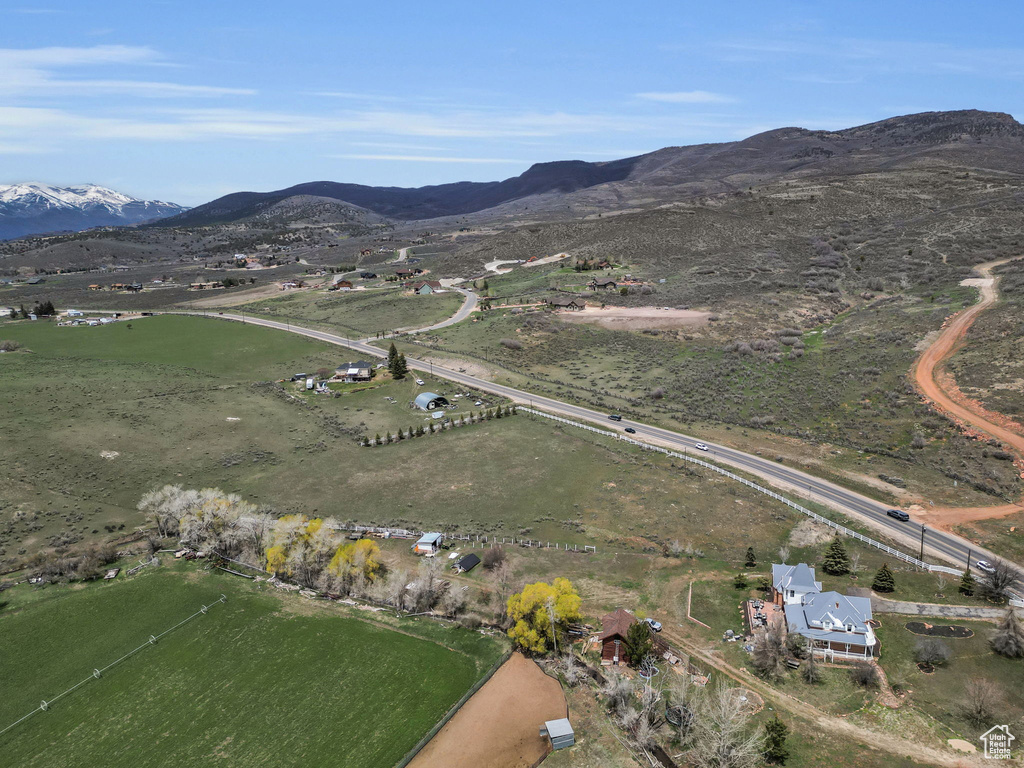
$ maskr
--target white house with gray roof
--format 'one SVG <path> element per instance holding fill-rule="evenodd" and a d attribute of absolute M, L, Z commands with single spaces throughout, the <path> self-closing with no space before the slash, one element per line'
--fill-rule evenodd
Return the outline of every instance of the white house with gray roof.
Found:
<path fill-rule="evenodd" d="M 879 644 L 871 626 L 872 612 L 869 598 L 846 596 L 834 591 L 804 594 L 798 604 L 785 604 L 785 614 L 788 631 L 797 633 L 808 639 L 811 653 L 819 654 L 827 660 L 866 659 L 878 654 Z"/>
<path fill-rule="evenodd" d="M 805 595 L 821 592 L 822 583 L 815 580 L 815 573 L 813 568 L 804 563 L 793 565 L 772 564 L 772 581 L 774 602 L 779 605 L 799 604 Z"/>

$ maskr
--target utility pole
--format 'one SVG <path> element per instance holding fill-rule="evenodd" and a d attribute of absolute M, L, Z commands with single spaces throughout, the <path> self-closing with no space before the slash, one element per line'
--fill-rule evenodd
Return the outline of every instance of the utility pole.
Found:
<path fill-rule="evenodd" d="M 920 555 L 919 559 L 924 563 L 924 545 L 926 529 L 925 525 L 921 524 L 921 536 Z"/>
<path fill-rule="evenodd" d="M 972 551 L 969 547 L 966 562 L 966 571 L 969 572 L 970 568 Z"/>

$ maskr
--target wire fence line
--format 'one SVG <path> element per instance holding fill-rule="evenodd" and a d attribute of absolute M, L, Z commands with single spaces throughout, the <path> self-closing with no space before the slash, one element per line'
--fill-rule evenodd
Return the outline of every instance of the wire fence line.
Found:
<path fill-rule="evenodd" d="M 518 406 L 520 410 L 634 445 L 644 450 L 657 452 L 695 464 L 723 475 L 788 506 L 793 509 L 845 535 L 863 542 L 907 563 L 925 570 L 960 576 L 962 571 L 958 569 L 945 566 L 929 564 L 824 517 L 801 505 L 765 487 L 746 479 L 715 464 L 661 447 L 642 442 L 615 432 L 595 427 L 524 406 Z"/>
<path fill-rule="evenodd" d="M 129 658 L 145 648 L 156 644 L 161 638 L 182 626 L 198 616 L 206 614 L 213 605 L 226 602 L 226 596 L 222 594 L 218 600 L 209 605 L 203 605 L 198 611 L 157 635 L 151 635 L 147 641 L 103 667 L 94 669 L 90 675 L 51 699 L 47 700 L 42 700 L 39 706 L 11 724 L 0 730 L 0 736 L 6 733 L 39 712 L 47 711 L 51 705 L 63 698 L 92 680 L 99 679 L 105 672 Z"/>

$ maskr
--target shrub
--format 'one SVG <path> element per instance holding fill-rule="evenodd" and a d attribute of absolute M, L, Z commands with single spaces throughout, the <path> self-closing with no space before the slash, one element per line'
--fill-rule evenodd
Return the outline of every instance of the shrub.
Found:
<path fill-rule="evenodd" d="M 879 680 L 878 671 L 873 664 L 866 662 L 861 662 L 853 666 L 850 671 L 851 680 L 856 684 L 865 687 L 877 687 Z"/>
<path fill-rule="evenodd" d="M 507 559 L 507 553 L 503 548 L 495 546 L 484 551 L 481 559 L 483 567 L 487 570 L 492 570 L 504 563 Z"/>
<path fill-rule="evenodd" d="M 9 352 L 15 351 L 22 347 L 21 343 L 15 340 L 0 340 L 0 351 Z"/>
<path fill-rule="evenodd" d="M 523 345 L 519 340 L 506 338 L 500 340 L 500 344 L 504 347 L 508 349 L 513 349 L 515 350 L 522 349 Z"/>
<path fill-rule="evenodd" d="M 948 644 L 936 638 L 920 638 L 915 645 L 915 658 L 918 662 L 932 666 L 937 666 L 942 664 L 949 660 L 952 655 L 952 651 Z"/>
<path fill-rule="evenodd" d="M 662 399 L 665 395 L 665 388 L 659 386 L 651 391 L 650 396 L 653 399 L 658 400 Z"/>

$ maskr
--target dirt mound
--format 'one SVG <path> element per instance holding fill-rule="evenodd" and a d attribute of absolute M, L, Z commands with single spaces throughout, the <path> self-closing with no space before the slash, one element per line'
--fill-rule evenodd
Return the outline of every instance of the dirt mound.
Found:
<path fill-rule="evenodd" d="M 829 527 L 810 519 L 800 521 L 792 530 L 787 543 L 791 547 L 805 547 L 830 542 L 835 536 L 834 531 Z"/>
<path fill-rule="evenodd" d="M 936 625 L 920 622 L 909 622 L 905 624 L 905 628 L 914 634 L 919 635 L 956 639 L 966 639 L 973 636 L 974 632 L 968 628 L 956 625 Z"/>

